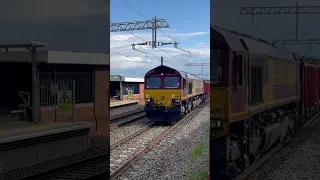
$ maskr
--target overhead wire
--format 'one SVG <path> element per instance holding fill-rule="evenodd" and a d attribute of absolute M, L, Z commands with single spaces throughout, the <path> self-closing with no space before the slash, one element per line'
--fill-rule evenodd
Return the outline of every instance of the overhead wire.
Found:
<path fill-rule="evenodd" d="M 125 3 L 133 9 L 145 19 L 147 20 L 146 16 L 145 16 L 136 9 L 125 0 L 123 0 Z M 176 40 L 167 34 L 161 29 L 159 29 L 161 32 L 174 41 L 176 41 Z"/>
<path fill-rule="evenodd" d="M 136 60 L 137 60 L 136 57 L 128 56 L 117 52 L 109 51 L 112 53 L 122 56 Z M 140 61 L 138 58 L 138 61 L 133 61 L 135 62 L 148 63 L 147 61 Z"/>
<path fill-rule="evenodd" d="M 132 42 L 126 39 L 120 37 L 111 33 L 110 32 L 111 35 L 126 41 L 130 43 L 135 43 L 133 42 Z M 126 31 L 137 37 L 138 38 L 139 38 L 144 41 L 146 42 L 146 40 L 140 37 L 129 31 Z M 168 51 L 163 51 L 165 50 L 158 48 L 165 53 L 167 53 L 168 55 L 172 55 L 167 52 Z M 153 54 L 154 53 L 148 52 L 149 54 Z M 127 46 L 123 46 L 121 47 L 125 47 Z M 144 50 L 146 50 L 145 48 Z"/>
<path fill-rule="evenodd" d="M 115 35 L 110 32 L 110 35 L 114 36 L 118 38 L 126 41 L 130 43 L 135 43 L 133 42 L 132 42 L 119 36 Z M 126 32 L 128 32 L 135 36 L 136 37 L 144 41 L 147 41 L 142 38 L 129 31 Z M 114 23 L 112 21 L 109 22 Z M 144 61 L 142 62 L 146 62 L 148 61 Z M 124 46 L 122 47 L 127 47 L 125 46 Z M 121 54 L 120 54 L 118 55 L 123 55 Z M 127 56 L 125 57 L 130 57 L 128 56 Z"/>
<path fill-rule="evenodd" d="M 145 16 L 141 13 L 135 8 L 125 0 L 121 0 L 125 3 L 135 11 L 146 20 L 149 20 L 145 17 L 147 16 Z M 158 49 L 159 49 L 167 54 L 180 61 L 184 63 L 186 63 L 181 60 L 177 58 L 170 53 L 169 53 L 161 48 L 158 47 Z M 174 39 L 165 33 L 160 29 L 159 30 L 165 34 L 170 38 L 173 40 L 174 40 Z"/>
<path fill-rule="evenodd" d="M 116 54 L 126 57 L 133 59 L 134 59 L 137 57 L 129 56 L 116 52 L 112 51 L 109 52 L 111 52 L 115 54 Z M 129 42 L 130 44 L 131 42 L 125 39 L 111 33 L 109 34 L 113 36 L 114 36 L 120 39 L 122 39 Z M 148 61 L 135 61 L 138 62 L 148 63 Z M 124 47 L 128 47 L 126 46 L 121 46 Z"/>

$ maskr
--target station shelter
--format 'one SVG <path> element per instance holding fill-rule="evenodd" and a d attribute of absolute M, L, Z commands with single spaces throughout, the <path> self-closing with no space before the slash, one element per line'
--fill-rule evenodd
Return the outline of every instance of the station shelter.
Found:
<path fill-rule="evenodd" d="M 138 100 L 140 105 L 144 103 L 144 78 L 139 78 L 127 77 L 119 75 L 111 75 L 110 78 L 110 95 L 111 101 L 133 100 Z"/>
<path fill-rule="evenodd" d="M 2 81 L 0 97 L 0 119 L 10 117 L 4 115 L 10 115 L 19 114 L 19 119 L 29 121 L 52 122 L 68 122 L 87 121 L 92 122 L 93 126 L 90 132 L 96 134 L 109 135 L 109 109 L 110 103 L 109 95 L 110 63 L 109 54 L 97 53 L 92 53 L 40 50 L 34 53 L 27 50 L 19 50 L 0 52 L 0 83 Z M 33 70 L 32 63 L 34 57 L 36 60 L 36 85 L 33 87 Z M 69 106 L 58 112 L 58 105 L 62 103 L 61 99 Z M 36 87 L 37 96 L 36 101 L 33 97 L 34 87 Z M 35 111 L 39 116 L 34 118 Z M 66 92 L 64 95 L 60 94 Z M 66 114 L 60 113 L 65 112 Z"/>

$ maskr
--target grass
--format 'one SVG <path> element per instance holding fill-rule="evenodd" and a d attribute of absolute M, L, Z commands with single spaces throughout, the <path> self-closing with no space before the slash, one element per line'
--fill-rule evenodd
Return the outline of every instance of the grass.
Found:
<path fill-rule="evenodd" d="M 208 178 L 208 171 L 206 170 L 203 171 L 194 173 L 190 176 L 188 176 L 188 179 L 191 180 L 207 180 Z"/>
<path fill-rule="evenodd" d="M 201 144 L 200 142 L 192 152 L 191 155 L 191 159 L 194 160 L 195 160 L 201 157 L 201 155 L 204 149 L 206 148 L 206 146 L 208 145 L 203 142 L 201 142 Z"/>
<path fill-rule="evenodd" d="M 208 176 L 208 164 L 205 169 L 201 171 L 196 171 L 191 169 L 190 165 L 196 163 L 197 160 L 200 159 L 201 156 L 207 156 L 208 159 L 209 157 L 209 155 L 207 154 L 203 154 L 203 152 L 207 149 L 205 148 L 209 148 L 208 146 L 210 134 L 210 128 L 209 126 L 206 130 L 205 135 L 201 142 L 199 142 L 194 149 L 190 154 L 191 163 L 188 165 L 187 166 L 187 174 L 186 172 L 187 178 L 189 180 L 206 180 Z"/>

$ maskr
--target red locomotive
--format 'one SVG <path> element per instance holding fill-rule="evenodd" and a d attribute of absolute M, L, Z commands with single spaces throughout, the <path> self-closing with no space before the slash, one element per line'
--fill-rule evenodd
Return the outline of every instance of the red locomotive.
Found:
<path fill-rule="evenodd" d="M 208 98 L 209 94 L 209 82 L 205 82 L 200 78 L 192 74 L 174 69 L 167 66 L 162 65 L 148 71 L 145 76 L 145 86 L 144 95 L 146 102 L 145 109 L 148 119 L 157 122 L 173 122 L 183 117 L 193 110 L 198 107 Z"/>
<path fill-rule="evenodd" d="M 316 63 L 305 60 L 292 53 L 288 52 L 260 39 L 256 39 L 251 36 L 228 30 L 217 27 L 211 27 L 211 81 L 210 124 L 211 128 L 210 149 L 211 166 L 210 177 L 214 179 L 226 179 L 235 176 L 244 171 L 254 162 L 273 147 L 278 141 L 282 142 L 288 134 L 292 134 L 304 123 L 317 113 L 319 112 L 320 82 L 320 66 Z"/>

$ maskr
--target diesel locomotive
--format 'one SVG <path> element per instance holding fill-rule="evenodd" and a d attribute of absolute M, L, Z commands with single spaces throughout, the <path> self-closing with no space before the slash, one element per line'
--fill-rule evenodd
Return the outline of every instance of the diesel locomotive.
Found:
<path fill-rule="evenodd" d="M 163 65 L 161 65 L 147 72 L 145 76 L 145 87 L 144 91 L 145 103 L 145 111 L 149 119 L 156 122 L 173 122 L 178 120 L 182 117 L 186 115 L 190 112 L 195 108 L 199 106 L 209 97 L 210 89 L 210 83 L 207 81 L 205 81 L 198 77 L 189 73 L 177 70 Z"/>
<path fill-rule="evenodd" d="M 317 113 L 319 113 L 320 79 L 320 66 L 316 63 L 307 61 L 293 53 L 288 52 L 260 39 L 244 34 L 214 26 L 211 29 L 211 51 L 210 56 L 211 74 L 210 87 L 211 85 L 210 118 L 210 170 L 210 177 L 214 179 L 231 179 L 247 169 L 265 153 L 271 149 L 276 143 L 281 142 L 289 135 L 295 132 L 308 120 Z"/>

